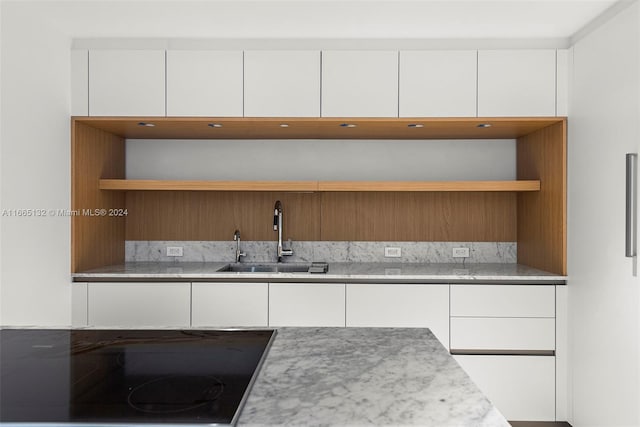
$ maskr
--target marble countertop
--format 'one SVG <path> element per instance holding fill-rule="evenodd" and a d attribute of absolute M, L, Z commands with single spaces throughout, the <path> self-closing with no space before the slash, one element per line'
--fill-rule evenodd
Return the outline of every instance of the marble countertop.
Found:
<path fill-rule="evenodd" d="M 507 421 L 479 390 L 453 358 L 428 329 L 406 328 L 280 328 L 240 416 L 238 425 L 399 425 L 444 426 L 509 426 Z"/>
<path fill-rule="evenodd" d="M 96 269 L 72 275 L 75 281 L 112 280 L 116 281 L 139 280 L 170 280 L 181 281 L 200 280 L 223 281 L 248 281 L 293 282 L 298 281 L 311 282 L 401 282 L 405 283 L 418 282 L 426 283 L 431 282 L 463 283 L 476 281 L 489 282 L 494 281 L 556 283 L 564 283 L 568 277 L 547 272 L 519 264 L 487 264 L 483 263 L 471 264 L 423 263 L 329 263 L 328 272 L 323 274 L 295 273 L 267 273 L 219 272 L 218 270 L 229 264 L 224 262 L 134 262 Z"/>

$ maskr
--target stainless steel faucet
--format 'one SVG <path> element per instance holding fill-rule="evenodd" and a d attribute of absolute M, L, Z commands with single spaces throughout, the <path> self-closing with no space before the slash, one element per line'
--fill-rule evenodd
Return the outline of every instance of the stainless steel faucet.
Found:
<path fill-rule="evenodd" d="M 284 249 L 283 244 L 283 211 L 281 202 L 279 200 L 275 202 L 274 211 L 274 215 L 273 230 L 278 232 L 277 257 L 277 261 L 281 262 L 283 256 L 289 256 L 293 255 L 293 248 Z"/>
<path fill-rule="evenodd" d="M 240 231 L 236 229 L 233 238 L 235 242 L 236 240 L 236 246 L 235 261 L 236 263 L 240 262 L 240 258 L 246 256 L 246 253 L 242 252 L 241 253 L 240 247 L 241 239 L 240 235 Z"/>

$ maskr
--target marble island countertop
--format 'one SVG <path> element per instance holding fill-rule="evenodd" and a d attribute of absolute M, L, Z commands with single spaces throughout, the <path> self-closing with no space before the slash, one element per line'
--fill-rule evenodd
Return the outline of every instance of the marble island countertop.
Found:
<path fill-rule="evenodd" d="M 404 328 L 280 328 L 240 416 L 238 425 L 397 425 L 446 426 L 509 426 L 508 422 L 480 391 L 453 358 L 428 329 Z"/>
<path fill-rule="evenodd" d="M 223 262 L 132 262 L 72 274 L 74 281 L 149 281 L 158 280 L 191 281 L 205 280 L 214 281 L 329 282 L 356 282 L 449 283 L 461 283 L 478 281 L 487 282 L 532 282 L 560 284 L 566 281 L 567 277 L 547 272 L 523 265 L 510 263 L 480 263 L 470 264 L 428 263 L 330 263 L 327 273 L 318 274 L 302 273 L 265 272 L 257 273 L 219 271 L 230 263 Z"/>

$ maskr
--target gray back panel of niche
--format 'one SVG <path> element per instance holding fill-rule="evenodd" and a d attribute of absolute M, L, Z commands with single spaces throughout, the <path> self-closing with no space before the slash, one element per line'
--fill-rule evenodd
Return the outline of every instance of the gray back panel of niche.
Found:
<path fill-rule="evenodd" d="M 292 241 L 294 256 L 287 257 L 286 262 L 310 262 L 314 261 L 335 262 L 363 262 L 426 263 L 462 263 L 462 259 L 452 257 L 452 249 L 456 247 L 469 247 L 471 256 L 464 261 L 468 263 L 517 263 L 517 242 L 374 242 L 352 241 Z M 235 258 L 235 242 L 231 241 L 126 241 L 125 261 L 130 262 L 162 261 L 173 262 L 233 262 Z M 276 262 L 276 241 L 241 241 L 241 250 L 247 254 L 241 262 Z M 183 257 L 166 257 L 166 246 L 183 246 Z M 400 247 L 403 255 L 399 258 L 389 258 L 384 256 L 385 247 Z"/>

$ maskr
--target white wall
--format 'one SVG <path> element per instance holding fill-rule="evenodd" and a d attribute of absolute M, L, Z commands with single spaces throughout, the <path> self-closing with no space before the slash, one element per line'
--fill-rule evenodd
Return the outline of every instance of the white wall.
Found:
<path fill-rule="evenodd" d="M 126 167 L 127 179 L 168 179 L 225 180 L 230 179 L 263 180 L 516 180 L 516 157 L 515 140 L 412 140 L 408 141 L 368 140 L 131 140 L 126 141 Z"/>
<path fill-rule="evenodd" d="M 640 151 L 640 58 L 639 9 L 637 1 L 604 25 L 576 43 L 574 48 L 569 129 L 569 155 L 568 246 L 570 337 L 570 367 L 572 374 L 573 415 L 570 420 L 574 427 L 591 426 L 640 426 L 640 278 L 632 276 L 636 260 L 624 257 L 625 233 L 625 153 Z"/>
<path fill-rule="evenodd" d="M 69 207 L 69 156 L 69 38 L 38 18 L 38 14 L 31 15 L 29 5 L 18 7 L 2 4 L 1 62 L 2 90 L 1 127 L 2 155 L 1 162 L 2 210 Z M 68 325 L 70 321 L 69 262 L 69 222 L 67 218 L 29 217 L 2 216 L 2 251 L 1 290 L 2 317 L 0 324 L 25 325 Z"/>

